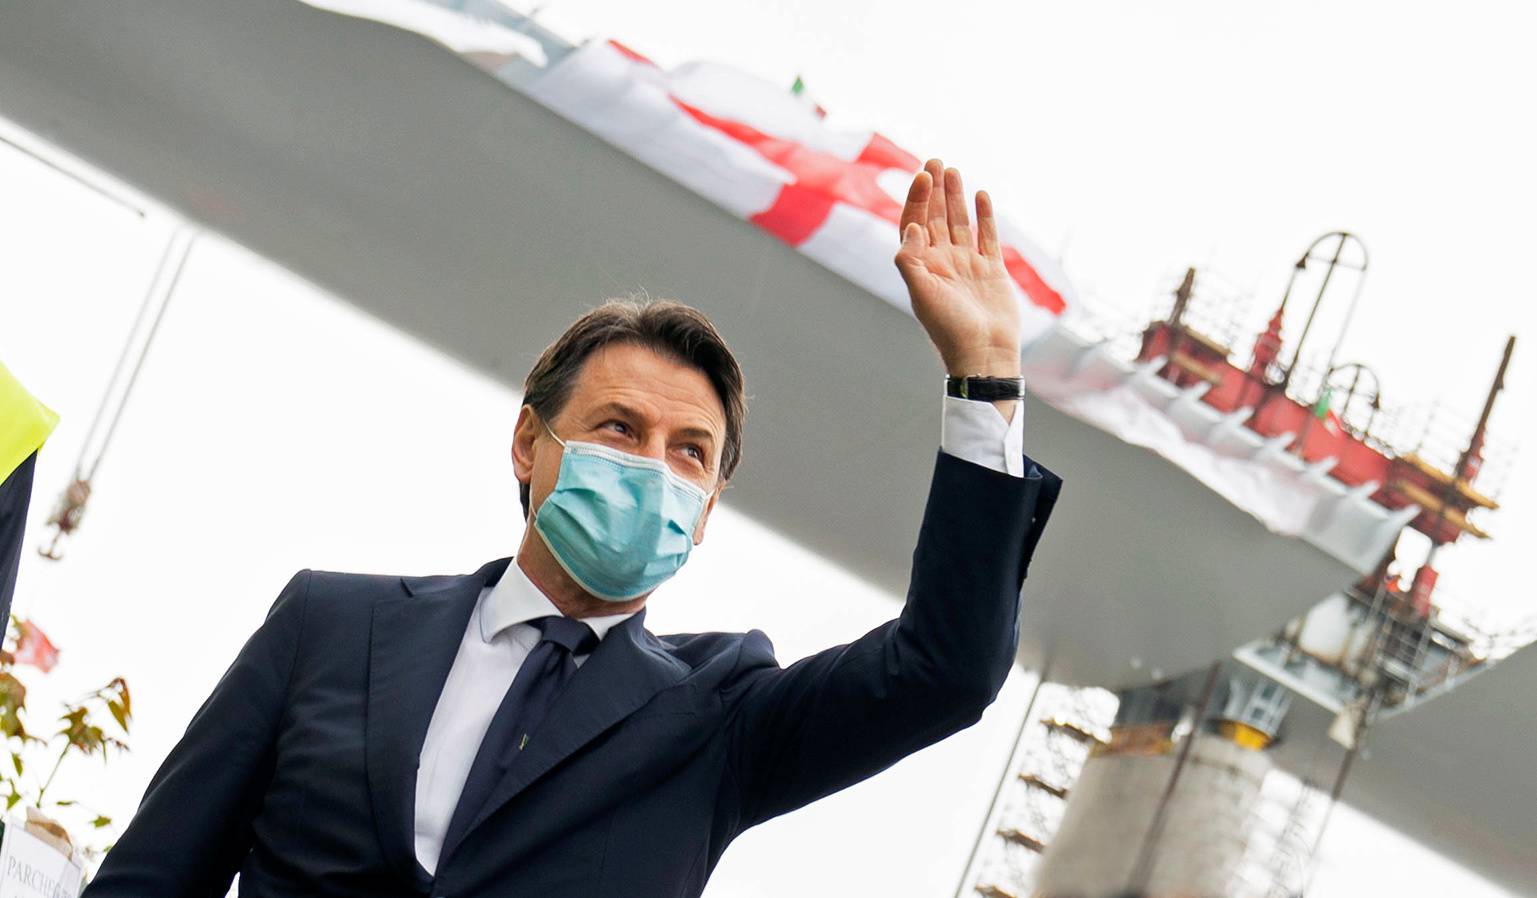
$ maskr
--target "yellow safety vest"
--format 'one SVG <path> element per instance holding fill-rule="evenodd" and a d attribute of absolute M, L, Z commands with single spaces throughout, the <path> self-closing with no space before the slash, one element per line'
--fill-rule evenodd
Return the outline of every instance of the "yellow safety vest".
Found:
<path fill-rule="evenodd" d="M 0 482 L 2 482 L 35 451 L 42 445 L 58 422 L 59 415 L 27 392 L 20 382 L 0 362 Z"/>

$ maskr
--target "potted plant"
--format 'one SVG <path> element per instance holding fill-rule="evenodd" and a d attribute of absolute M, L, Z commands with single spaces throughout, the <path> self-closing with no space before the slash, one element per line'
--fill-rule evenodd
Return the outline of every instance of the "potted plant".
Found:
<path fill-rule="evenodd" d="M 43 841 L 82 867 L 100 857 L 111 845 L 100 843 L 100 836 L 111 834 L 112 818 L 73 798 L 59 796 L 52 788 L 59 771 L 71 757 L 100 757 L 105 763 L 113 753 L 127 750 L 126 739 L 132 719 L 131 695 L 125 679 L 118 677 L 63 706 L 54 732 L 46 737 L 34 734 L 28 727 L 27 689 L 16 669 L 27 665 L 47 676 L 57 662 L 59 651 L 35 623 L 12 615 L 5 649 L 0 649 L 0 732 L 4 737 L 10 762 L 0 759 L 0 797 L 4 798 L 6 812 L 13 814 L 19 805 L 25 810 L 27 834 Z M 80 840 L 87 832 L 96 838 Z M 0 835 L 6 825 L 0 820 Z"/>

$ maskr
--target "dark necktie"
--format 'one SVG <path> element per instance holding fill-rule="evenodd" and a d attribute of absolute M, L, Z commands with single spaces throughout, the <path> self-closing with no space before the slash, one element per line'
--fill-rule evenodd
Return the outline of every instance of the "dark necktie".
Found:
<path fill-rule="evenodd" d="M 533 619 L 530 624 L 541 631 L 541 640 L 520 667 L 495 714 L 479 747 L 444 838 L 443 849 L 445 854 L 455 846 L 547 713 L 561 691 L 577 670 L 573 656 L 593 651 L 599 640 L 591 628 L 577 620 L 558 615 Z"/>

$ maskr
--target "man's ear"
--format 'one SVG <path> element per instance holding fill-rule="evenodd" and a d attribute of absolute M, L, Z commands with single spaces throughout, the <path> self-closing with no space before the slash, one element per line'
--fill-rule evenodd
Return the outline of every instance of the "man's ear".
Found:
<path fill-rule="evenodd" d="M 721 492 L 726 484 L 722 483 L 711 492 L 693 534 L 693 544 L 697 546 L 702 543 L 707 522 L 711 512 L 715 506 Z"/>
<path fill-rule="evenodd" d="M 524 404 L 520 410 L 516 425 L 511 448 L 511 453 L 515 476 L 520 484 L 531 484 L 535 454 L 535 444 L 542 428 L 532 407 Z"/>

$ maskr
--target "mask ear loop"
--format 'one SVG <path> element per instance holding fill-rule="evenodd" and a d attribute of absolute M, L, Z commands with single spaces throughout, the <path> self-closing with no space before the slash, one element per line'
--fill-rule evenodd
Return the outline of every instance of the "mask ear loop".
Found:
<path fill-rule="evenodd" d="M 535 414 L 541 424 L 547 432 L 557 443 L 561 445 L 563 449 L 566 447 L 566 442 L 556 435 L 546 420 L 536 410 Z"/>
<path fill-rule="evenodd" d="M 534 411 L 535 416 L 541 425 L 554 440 L 565 449 L 566 444 L 553 430 L 543 416 L 536 411 Z M 537 521 L 539 508 L 534 508 L 531 513 L 527 525 L 530 527 L 534 527 Z M 544 539 L 541 533 L 541 539 Z"/>
<path fill-rule="evenodd" d="M 536 418 L 551 437 L 565 450 L 566 444 L 553 430 L 549 424 L 540 413 L 534 411 Z M 528 519 L 527 526 L 534 529 L 541 541 L 545 541 L 543 533 L 539 531 L 537 525 L 539 508 L 534 508 Z M 549 543 L 546 540 L 547 549 Z"/>

